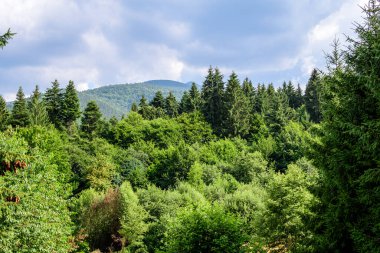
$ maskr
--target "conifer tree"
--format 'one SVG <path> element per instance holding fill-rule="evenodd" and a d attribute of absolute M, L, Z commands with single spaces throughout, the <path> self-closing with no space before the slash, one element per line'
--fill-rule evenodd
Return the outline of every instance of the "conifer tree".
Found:
<path fill-rule="evenodd" d="M 321 79 L 317 70 L 313 69 L 309 80 L 306 86 L 305 95 L 304 97 L 305 103 L 306 108 L 310 116 L 311 121 L 318 123 L 320 122 L 322 118 L 320 110 L 320 101 L 319 88 L 321 80 Z"/>
<path fill-rule="evenodd" d="M 136 103 L 134 101 L 131 106 L 131 111 L 136 112 L 138 112 L 138 107 Z"/>
<path fill-rule="evenodd" d="M 214 71 L 211 66 L 208 71 L 208 75 L 207 75 L 202 87 L 202 98 L 203 102 L 202 111 L 205 117 L 206 121 L 210 123 L 215 133 L 221 135 L 223 128 L 223 122 L 225 118 L 225 114 L 223 98 L 224 96 L 224 87 L 223 76 L 216 67 Z"/>
<path fill-rule="evenodd" d="M 8 122 L 9 116 L 9 112 L 6 106 L 6 102 L 2 96 L 0 94 L 0 131 L 6 130 L 5 129 L 6 127 Z"/>
<path fill-rule="evenodd" d="M 179 108 L 178 102 L 177 102 L 175 97 L 172 92 L 169 92 L 169 95 L 166 97 L 165 102 L 165 108 L 166 114 L 170 116 L 171 117 L 176 117 L 178 114 L 178 106 Z"/>
<path fill-rule="evenodd" d="M 365 21 L 356 23 L 355 32 L 355 39 L 349 38 L 347 50 L 340 51 L 337 42 L 335 42 L 333 52 L 328 58 L 328 74 L 322 78 L 322 98 L 323 128 L 321 142 L 313 156 L 323 174 L 322 202 L 324 207 L 323 212 L 318 215 L 321 226 L 317 228 L 323 239 L 318 241 L 324 242 L 319 252 L 380 252 L 379 236 L 380 232 L 380 169 L 379 164 L 380 145 L 379 132 L 380 112 L 379 108 L 380 102 L 380 18 L 380 5 L 378 1 L 373 0 L 364 8 L 365 14 Z"/>
<path fill-rule="evenodd" d="M 191 112 L 192 110 L 192 108 L 190 96 L 188 92 L 186 91 L 184 92 L 179 105 L 179 112 L 180 114 L 185 113 Z"/>
<path fill-rule="evenodd" d="M 245 95 L 240 85 L 239 80 L 237 75 L 233 72 L 230 76 L 227 85 L 225 95 L 225 107 L 227 111 L 227 115 L 225 122 L 225 127 L 226 135 L 231 136 L 244 136 L 249 133 L 250 121 L 250 113 L 249 100 Z"/>
<path fill-rule="evenodd" d="M 252 113 L 256 112 L 255 111 L 254 108 L 256 93 L 255 89 L 253 86 L 252 82 L 247 78 L 245 78 L 242 85 L 242 89 L 245 95 L 249 100 L 250 105 Z"/>
<path fill-rule="evenodd" d="M 190 102 L 191 104 L 191 110 L 189 111 L 196 111 L 201 109 L 202 100 L 201 99 L 201 95 L 198 89 L 196 84 L 193 82 L 191 87 L 189 91 Z"/>
<path fill-rule="evenodd" d="M 151 106 L 158 108 L 164 108 L 165 106 L 165 100 L 161 91 L 158 91 L 156 92 L 154 97 L 150 103 Z"/>
<path fill-rule="evenodd" d="M 38 85 L 36 85 L 35 90 L 34 90 L 29 102 L 28 103 L 28 107 L 30 115 L 29 116 L 31 125 L 47 125 L 49 122 L 49 120 L 45 105 L 41 99 L 41 93 L 40 93 Z"/>
<path fill-rule="evenodd" d="M 148 119 L 150 115 L 150 111 L 152 110 L 149 110 L 149 105 L 148 107 L 147 101 L 144 95 L 143 95 L 140 100 L 138 108 L 138 112 L 144 119 Z"/>
<path fill-rule="evenodd" d="M 11 122 L 12 126 L 19 126 L 24 127 L 28 125 L 29 125 L 29 115 L 27 107 L 27 103 L 25 97 L 22 87 L 19 87 L 16 97 L 16 101 L 14 103 L 12 110 L 11 118 Z"/>
<path fill-rule="evenodd" d="M 102 115 L 100 111 L 98 106 L 95 101 L 89 101 L 83 113 L 81 124 L 81 130 L 86 137 L 92 138 L 92 137 L 98 129 L 100 120 Z"/>
<path fill-rule="evenodd" d="M 67 86 L 64 94 L 63 103 L 63 119 L 66 127 L 68 127 L 72 125 L 80 116 L 80 105 L 78 95 L 74 85 L 74 82 L 70 80 L 68 85 Z"/>
<path fill-rule="evenodd" d="M 56 79 L 53 83 L 52 81 L 52 87 L 46 90 L 43 100 L 49 117 L 50 122 L 54 124 L 56 128 L 60 129 L 63 125 L 64 120 L 63 109 L 63 104 L 64 98 L 58 82 Z"/>

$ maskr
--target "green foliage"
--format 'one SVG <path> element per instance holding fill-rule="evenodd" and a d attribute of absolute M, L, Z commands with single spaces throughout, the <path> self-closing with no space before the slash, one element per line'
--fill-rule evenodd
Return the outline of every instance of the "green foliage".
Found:
<path fill-rule="evenodd" d="M 24 93 L 21 86 L 20 86 L 16 95 L 16 100 L 12 109 L 12 111 L 10 121 L 13 127 L 18 126 L 23 127 L 29 125 L 29 117 L 27 105 Z"/>
<path fill-rule="evenodd" d="M 202 111 L 204 115 L 207 122 L 210 123 L 212 127 L 216 134 L 221 135 L 222 131 L 223 122 L 225 118 L 224 104 L 223 100 L 224 94 L 224 87 L 223 76 L 217 67 L 214 71 L 211 66 L 208 71 L 208 75 L 207 75 L 202 87 L 201 97 L 203 102 L 202 107 Z"/>
<path fill-rule="evenodd" d="M 243 252 L 243 244 L 247 238 L 246 234 L 242 230 L 242 221 L 238 218 L 224 211 L 223 208 L 217 205 L 200 207 L 193 210 L 191 209 L 185 209 L 177 214 L 177 215 L 168 225 L 168 231 L 165 237 L 165 252 Z"/>
<path fill-rule="evenodd" d="M 41 92 L 40 94 L 39 89 L 38 85 L 37 85 L 34 90 L 29 102 L 28 103 L 29 115 L 30 123 L 31 125 L 35 125 L 46 126 L 49 122 L 49 120 L 45 105 L 44 104 L 41 100 Z"/>
<path fill-rule="evenodd" d="M 178 108 L 179 106 L 177 102 L 175 97 L 172 92 L 169 92 L 169 95 L 166 97 L 165 102 L 165 108 L 164 106 L 167 115 L 169 115 L 169 117 L 173 117 L 172 118 L 178 115 Z"/>
<path fill-rule="evenodd" d="M 84 111 L 83 114 L 81 125 L 81 130 L 86 137 L 92 138 L 96 133 L 99 127 L 101 115 L 99 108 L 96 103 L 95 101 L 90 101 Z"/>
<path fill-rule="evenodd" d="M 2 131 L 6 129 L 9 117 L 9 112 L 6 106 L 6 102 L 2 96 L 0 94 L 0 131 Z"/>
<path fill-rule="evenodd" d="M 37 146 L 32 149 L 24 139 L 12 132 L 5 133 L 0 133 L 0 158 L 2 165 L 11 164 L 14 169 L 5 173 L 0 179 L 0 247 L 3 252 L 68 252 L 72 246 L 69 243 L 71 238 L 72 228 L 70 217 L 70 213 L 67 207 L 67 199 L 70 193 L 70 189 L 66 183 L 63 183 L 61 178 L 66 176 L 58 170 L 61 169 Z"/>
<path fill-rule="evenodd" d="M 54 124 L 56 128 L 60 129 L 63 125 L 63 103 L 64 99 L 62 91 L 57 80 L 56 79 L 53 83 L 52 81 L 52 87 L 46 90 L 43 100 L 45 104 L 46 108 L 49 118 L 50 122 Z"/>
<path fill-rule="evenodd" d="M 3 49 L 4 45 L 5 47 L 7 43 L 8 45 L 8 41 L 13 38 L 13 36 L 17 33 L 12 33 L 10 29 L 8 29 L 7 32 L 0 36 L 0 48 Z"/>
<path fill-rule="evenodd" d="M 321 238 L 322 250 L 327 251 L 356 252 L 376 252 L 380 251 L 379 241 L 380 225 L 379 213 L 380 207 L 378 199 L 379 179 L 379 160 L 380 148 L 379 144 L 380 94 L 379 86 L 380 28 L 380 7 L 378 1 L 370 1 L 364 9 L 365 18 L 363 22 L 357 23 L 355 28 L 356 34 L 355 39 L 349 37 L 347 50 L 341 52 L 336 41 L 332 54 L 328 58 L 329 63 L 328 67 L 329 73 L 322 77 L 322 98 L 323 128 L 320 145 L 317 145 L 315 154 L 316 164 L 323 172 L 322 176 L 323 180 L 322 202 L 324 207 L 321 216 L 321 225 L 317 231 L 321 231 Z"/>
<path fill-rule="evenodd" d="M 63 112 L 62 111 L 64 122 L 67 127 L 72 125 L 80 116 L 80 107 L 78 95 L 74 85 L 74 81 L 69 81 L 69 83 L 66 88 L 65 92 L 63 96 L 63 104 L 62 108 Z"/>
<path fill-rule="evenodd" d="M 124 182 L 120 187 L 121 201 L 121 215 L 120 219 L 121 227 L 119 233 L 126 239 L 125 243 L 128 247 L 126 248 L 132 249 L 134 253 L 136 251 L 141 252 L 141 250 L 145 248 L 143 244 L 144 233 L 148 230 L 148 225 L 144 222 L 148 217 L 148 213 L 139 203 L 138 196 L 134 192 L 131 186 L 128 182 Z"/>
<path fill-rule="evenodd" d="M 262 217 L 262 223 L 258 234 L 266 238 L 269 248 L 275 247 L 298 252 L 304 252 L 313 251 L 313 247 L 309 244 L 313 239 L 313 234 L 306 223 L 314 217 L 313 208 L 318 202 L 315 196 L 310 192 L 308 182 L 308 175 L 298 166 L 294 164 L 288 166 L 287 174 L 275 174 L 269 184 L 267 189 L 268 195 L 266 202 L 267 209 Z"/>
<path fill-rule="evenodd" d="M 226 114 L 225 127 L 226 135 L 234 137 L 238 136 L 242 137 L 247 135 L 249 131 L 250 125 L 250 113 L 251 111 L 249 106 L 250 104 L 249 98 L 244 93 L 240 85 L 237 75 L 233 72 L 228 80 L 225 95 L 225 105 L 227 110 Z"/>
<path fill-rule="evenodd" d="M 321 78 L 317 70 L 313 69 L 309 80 L 306 86 L 305 95 L 304 97 L 306 109 L 310 116 L 310 120 L 314 122 L 319 123 L 321 120 L 322 114 L 321 116 L 320 107 L 320 86 Z"/>

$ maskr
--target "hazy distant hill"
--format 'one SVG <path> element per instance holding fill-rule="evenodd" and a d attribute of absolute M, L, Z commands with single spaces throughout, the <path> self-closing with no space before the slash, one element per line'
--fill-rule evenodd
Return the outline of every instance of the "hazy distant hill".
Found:
<path fill-rule="evenodd" d="M 161 90 L 165 98 L 171 90 L 178 100 L 181 99 L 183 92 L 190 89 L 192 83 L 184 83 L 168 80 L 152 80 L 141 83 L 127 84 L 121 84 L 105 86 L 98 88 L 81 92 L 78 93 L 81 104 L 81 110 L 83 110 L 87 103 L 91 100 L 95 100 L 99 106 L 104 116 L 108 118 L 114 115 L 115 116 L 119 117 L 129 111 L 133 102 L 138 103 L 143 94 L 149 102 L 153 98 L 155 93 L 159 90 Z"/>

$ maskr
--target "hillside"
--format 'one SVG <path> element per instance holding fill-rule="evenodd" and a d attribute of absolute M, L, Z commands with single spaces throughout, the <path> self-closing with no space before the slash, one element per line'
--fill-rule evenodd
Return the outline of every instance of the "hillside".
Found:
<path fill-rule="evenodd" d="M 161 90 L 164 96 L 168 95 L 171 90 L 178 100 L 182 97 L 183 92 L 191 88 L 191 83 L 184 83 L 168 80 L 152 80 L 141 83 L 127 84 L 120 84 L 105 86 L 94 89 L 83 91 L 78 94 L 81 106 L 81 110 L 83 110 L 87 103 L 91 100 L 95 100 L 99 106 L 104 116 L 108 118 L 113 116 L 120 117 L 129 110 L 133 102 L 139 103 L 140 98 L 144 95 L 148 101 L 152 99 L 157 91 Z"/>

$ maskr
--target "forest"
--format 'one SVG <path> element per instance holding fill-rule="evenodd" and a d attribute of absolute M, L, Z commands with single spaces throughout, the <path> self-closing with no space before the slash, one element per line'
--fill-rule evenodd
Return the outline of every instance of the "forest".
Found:
<path fill-rule="evenodd" d="M 344 47 L 335 39 L 325 71 L 313 69 L 305 90 L 289 81 L 276 89 L 273 84 L 254 84 L 246 77 L 243 81 L 233 72 L 226 78 L 217 67 L 210 67 L 199 90 L 195 83 L 178 101 L 172 92 L 165 96 L 159 90 L 149 102 L 143 95 L 121 119 L 103 117 L 95 101 L 89 101 L 82 113 L 80 109 L 78 93 L 72 80 L 63 89 L 57 80 L 42 94 L 37 87 L 28 100 L 20 86 L 12 110 L 7 109 L 5 100 L 0 95 L 0 252 L 278 252 L 380 252 L 380 7 L 378 1 L 371 1 L 365 8 L 363 22 L 355 24 L 356 38 L 347 38 L 348 45 Z"/>

